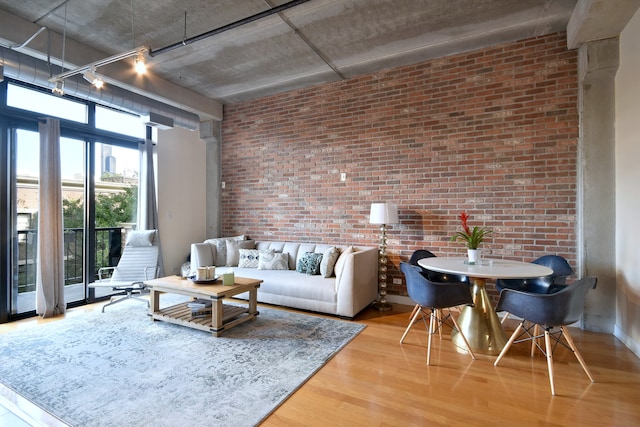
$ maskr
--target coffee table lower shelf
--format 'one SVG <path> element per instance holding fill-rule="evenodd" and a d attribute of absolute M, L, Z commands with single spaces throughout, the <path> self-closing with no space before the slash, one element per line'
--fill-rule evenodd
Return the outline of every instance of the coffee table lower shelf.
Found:
<path fill-rule="evenodd" d="M 218 328 L 212 327 L 212 315 L 210 314 L 205 317 L 192 317 L 192 312 L 185 302 L 164 308 L 149 314 L 153 319 L 176 324 L 208 332 L 212 332 L 216 336 L 225 330 L 254 318 L 258 313 L 250 313 L 248 307 L 239 306 L 227 304 L 223 304 L 222 326 Z"/>

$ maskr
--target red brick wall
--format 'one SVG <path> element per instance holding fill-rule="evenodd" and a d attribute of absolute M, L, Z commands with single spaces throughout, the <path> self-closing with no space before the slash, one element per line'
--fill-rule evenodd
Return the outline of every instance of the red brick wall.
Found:
<path fill-rule="evenodd" d="M 392 201 L 399 206 L 400 223 L 388 231 L 389 275 L 389 294 L 406 294 L 404 286 L 392 285 L 392 279 L 401 277 L 397 265 L 416 249 L 425 247 L 439 255 L 464 255 L 464 243 L 448 241 L 459 226 L 457 215 L 464 209 L 471 215 L 470 224 L 486 226 L 495 231 L 481 246 L 486 256 L 528 261 L 547 253 L 564 255 L 575 267 L 576 165 L 578 129 L 577 100 L 577 53 L 567 50 L 565 33 L 530 39 L 384 71 L 339 82 L 312 87 L 225 107 L 223 124 L 222 179 L 226 184 L 222 198 L 222 229 L 224 236 L 244 232 L 257 239 L 263 239 L 368 245 L 378 245 L 378 227 L 367 222 L 372 201 Z M 347 173 L 346 182 L 340 182 L 340 172 Z"/>

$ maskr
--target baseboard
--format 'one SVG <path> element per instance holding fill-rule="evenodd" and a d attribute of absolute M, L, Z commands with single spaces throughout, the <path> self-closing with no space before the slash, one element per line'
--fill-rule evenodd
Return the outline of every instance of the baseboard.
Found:
<path fill-rule="evenodd" d="M 614 328 L 614 336 L 618 339 L 627 347 L 640 359 L 640 343 L 634 340 L 629 336 L 620 328 L 616 325 Z"/>
<path fill-rule="evenodd" d="M 415 304 L 408 296 L 392 295 L 387 295 L 386 298 L 388 302 L 398 304 L 406 305 L 410 306 L 414 306 Z"/>

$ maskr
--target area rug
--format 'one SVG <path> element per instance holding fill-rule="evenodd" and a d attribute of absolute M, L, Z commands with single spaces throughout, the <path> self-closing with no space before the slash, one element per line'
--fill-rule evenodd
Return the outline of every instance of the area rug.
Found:
<path fill-rule="evenodd" d="M 262 307 L 256 319 L 229 330 L 217 338 L 205 332 L 163 322 L 151 322 L 144 307 L 132 301 L 110 307 L 106 311 L 72 316 L 40 326 L 0 335 L 0 382 L 71 426 L 249 426 L 258 424 L 273 411 L 366 326 L 357 323 Z"/>

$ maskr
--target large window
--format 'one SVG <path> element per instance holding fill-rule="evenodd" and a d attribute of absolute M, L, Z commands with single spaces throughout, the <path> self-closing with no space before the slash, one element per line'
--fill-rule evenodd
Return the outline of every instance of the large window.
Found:
<path fill-rule="evenodd" d="M 8 285 L 0 286 L 0 297 L 9 304 L 0 305 L 0 319 L 11 319 L 35 313 L 35 295 L 38 227 L 39 144 L 38 121 L 43 114 L 61 118 L 61 139 L 60 143 L 63 198 L 65 301 L 69 304 L 79 304 L 109 295 L 108 289 L 97 294 L 89 293 L 87 284 L 97 279 L 99 268 L 117 265 L 127 231 L 136 228 L 138 190 L 139 186 L 139 155 L 138 144 L 144 141 L 146 127 L 137 116 L 85 102 L 63 98 L 16 84 L 4 82 L 0 86 L 0 90 L 6 91 L 6 105 L 0 105 L 0 129 L 7 137 L 3 140 L 2 161 L 9 166 L 4 184 L 11 201 L 0 214 L 10 230 L 4 230 L 11 242 L 2 270 L 8 272 L 1 280 Z"/>
<path fill-rule="evenodd" d="M 87 123 L 88 119 L 88 106 L 82 103 L 69 100 L 70 99 L 56 97 L 48 94 L 13 84 L 9 84 L 7 90 L 7 105 L 13 107 L 28 111 L 44 114 L 51 117 L 55 117 L 83 123 Z"/>

